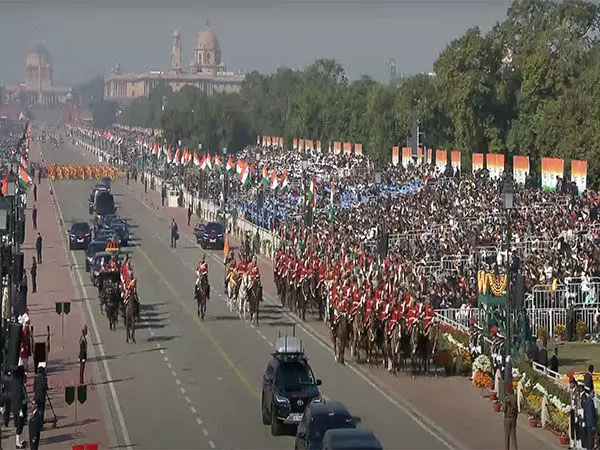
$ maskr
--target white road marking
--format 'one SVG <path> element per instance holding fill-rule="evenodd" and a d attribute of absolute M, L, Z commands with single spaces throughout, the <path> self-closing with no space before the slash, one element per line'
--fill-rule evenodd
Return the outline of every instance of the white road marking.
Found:
<path fill-rule="evenodd" d="M 197 416 L 196 420 L 199 425 L 202 425 L 203 424 L 202 420 L 198 417 Z"/>
<path fill-rule="evenodd" d="M 171 370 L 171 375 L 174 377 L 176 377 L 176 375 L 175 371 Z"/>
<path fill-rule="evenodd" d="M 208 443 L 209 443 L 210 448 L 214 448 L 212 449 L 216 448 L 216 447 L 213 441 L 209 441 Z"/>
<path fill-rule="evenodd" d="M 208 431 L 204 428 L 203 427 L 202 431 L 205 436 L 208 436 Z"/>
<path fill-rule="evenodd" d="M 178 379 L 175 380 L 177 385 L 181 385 L 181 381 Z"/>
<path fill-rule="evenodd" d="M 83 302 L 86 307 L 88 319 L 90 320 L 95 339 L 98 343 L 97 347 L 106 376 L 109 381 L 113 379 L 110 371 L 96 321 L 91 306 L 91 302 Z M 121 433 L 126 450 L 133 450 L 123 414 L 117 394 L 113 383 L 108 383 L 109 390 L 117 416 Z M 92 298 L 88 293 L 81 274 L 81 269 L 78 264 L 74 251 L 68 251 L 65 239 L 61 239 L 61 243 L 67 255 L 70 255 L 75 268 L 75 272 L 79 282 L 79 286 L 85 298 Z M 58 199 L 54 200 L 55 210 L 55 214 L 58 214 L 57 221 L 60 228 L 61 221 L 66 224 Z M 54 193 L 55 191 L 53 184 L 50 180 L 49 183 Z M 73 277 L 73 271 L 70 271 L 70 276 Z M 61 228 L 61 236 L 63 236 L 63 231 Z"/>
<path fill-rule="evenodd" d="M 186 396 L 185 399 L 188 404 L 192 403 L 191 402 L 191 399 L 190 398 Z"/>
<path fill-rule="evenodd" d="M 164 354 L 166 352 L 162 349 L 159 350 L 160 354 Z"/>
<path fill-rule="evenodd" d="M 170 369 L 172 369 L 172 365 L 169 363 L 168 362 L 167 367 Z"/>
<path fill-rule="evenodd" d="M 185 388 L 181 387 L 180 389 L 181 393 L 185 396 L 186 392 Z"/>
<path fill-rule="evenodd" d="M 346 366 L 354 373 L 389 402 L 414 420 L 416 424 L 449 449 L 458 448 L 466 448 L 452 436 L 451 436 L 437 424 L 427 417 L 416 408 L 404 401 L 400 402 L 394 394 L 390 394 L 388 389 L 384 384 L 377 380 L 372 379 L 365 374 L 364 369 L 360 369 L 353 362 L 347 362 Z M 329 353 L 333 356 L 333 350 L 328 344 L 324 342 L 322 337 L 310 327 L 310 325 L 304 323 L 290 312 L 284 311 L 282 316 L 292 321 L 307 335 L 314 340 Z M 162 236 L 155 236 L 194 273 L 197 269 L 191 266 L 183 257 L 168 245 Z M 134 199 L 149 210 L 160 219 L 165 219 L 159 212 L 155 210 L 130 190 Z M 223 262 L 212 253 L 208 252 L 208 256 L 218 263 L 219 267 L 224 267 Z M 265 295 L 265 303 L 275 307 L 279 305 L 269 296 Z M 200 248 L 196 241 L 190 238 L 185 234 L 181 234 L 185 239 L 196 247 Z M 218 298 L 225 302 L 228 300 L 222 294 L 215 290 Z M 266 341 L 274 348 L 274 344 L 267 340 Z"/>

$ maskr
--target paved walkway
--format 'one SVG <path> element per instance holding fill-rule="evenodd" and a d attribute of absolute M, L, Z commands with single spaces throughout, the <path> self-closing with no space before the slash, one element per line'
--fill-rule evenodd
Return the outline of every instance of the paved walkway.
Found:
<path fill-rule="evenodd" d="M 58 420 L 57 429 L 47 425 L 42 434 L 40 447 L 61 449 L 70 448 L 75 444 L 98 443 L 100 448 L 109 448 L 109 443 L 104 418 L 100 393 L 93 381 L 94 363 L 91 357 L 86 370 L 85 382 L 88 386 L 88 397 L 86 403 L 68 406 L 65 402 L 64 386 L 77 385 L 79 380 L 78 343 L 82 326 L 86 323 L 83 305 L 87 299 L 81 298 L 76 292 L 65 241 L 65 226 L 59 221 L 50 185 L 43 179 L 37 191 L 38 229 L 34 230 L 29 214 L 34 203 L 32 190 L 28 199 L 26 238 L 23 248 L 29 285 L 28 303 L 35 342 L 46 342 L 47 327 L 50 327 L 50 351 L 48 357 L 47 370 L 50 389 L 49 396 Z M 38 230 L 43 237 L 43 263 L 38 265 L 38 293 L 31 293 L 30 270 Z M 61 319 L 56 312 L 55 302 L 71 301 L 71 313 L 64 318 L 64 343 L 62 338 Z M 41 162 L 41 149 L 38 141 L 31 140 L 30 161 Z M 2 433 L 4 448 L 14 448 L 14 427 Z M 33 372 L 33 362 L 31 357 L 28 384 L 28 395 L 32 398 Z M 88 356 L 94 355 L 93 348 L 96 344 L 88 332 Z M 52 412 L 47 405 L 46 418 L 52 417 Z M 28 436 L 27 428 L 24 434 Z"/>
<path fill-rule="evenodd" d="M 494 412 L 490 401 L 481 397 L 478 390 L 472 387 L 469 379 L 461 377 L 452 377 L 435 379 L 428 377 L 418 377 L 414 380 L 403 374 L 397 377 L 382 369 L 363 366 L 361 371 L 370 378 L 382 383 L 385 387 L 412 404 L 416 409 L 442 427 L 447 432 L 460 439 L 466 448 L 477 449 L 498 448 L 503 441 L 502 416 Z M 187 227 L 187 208 L 173 208 L 161 206 L 160 191 L 156 192 L 149 190 L 145 193 L 143 183 L 130 180 L 129 189 L 133 196 L 150 206 L 165 217 L 165 235 L 168 236 L 169 230 L 167 223 L 173 218 L 178 223 L 181 235 L 195 241 L 192 232 L 194 225 L 201 221 L 195 214 Z M 560 448 L 557 437 L 545 431 L 530 429 L 525 416 L 520 415 L 519 448 L 526 449 Z M 271 301 L 276 302 L 277 298 L 273 277 L 273 268 L 269 258 L 259 257 L 259 263 L 261 276 L 266 294 Z M 329 329 L 322 321 L 310 320 L 305 326 L 325 341 L 329 343 Z M 240 243 L 232 237 L 232 247 L 237 247 Z"/>

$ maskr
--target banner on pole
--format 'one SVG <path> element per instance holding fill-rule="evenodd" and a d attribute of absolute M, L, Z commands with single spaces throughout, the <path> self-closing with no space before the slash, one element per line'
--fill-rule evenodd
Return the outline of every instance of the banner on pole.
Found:
<path fill-rule="evenodd" d="M 572 160 L 571 165 L 571 181 L 577 185 L 578 191 L 580 195 L 586 190 L 587 184 L 587 161 L 579 160 Z"/>
<path fill-rule="evenodd" d="M 564 160 L 560 158 L 552 158 L 542 157 L 542 189 L 549 191 L 555 191 L 557 186 L 557 177 L 563 178 L 564 174 Z"/>
<path fill-rule="evenodd" d="M 528 156 L 513 156 L 513 175 L 514 181 L 518 184 L 525 185 L 526 178 L 530 172 L 530 164 Z"/>

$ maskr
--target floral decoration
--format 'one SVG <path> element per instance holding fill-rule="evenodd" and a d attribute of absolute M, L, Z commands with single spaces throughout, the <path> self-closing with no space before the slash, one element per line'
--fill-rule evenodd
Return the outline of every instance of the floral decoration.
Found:
<path fill-rule="evenodd" d="M 566 326 L 564 324 L 558 323 L 557 323 L 554 328 L 554 332 L 555 336 L 561 336 L 564 334 L 566 330 Z"/>
<path fill-rule="evenodd" d="M 584 338 L 587 334 L 588 331 L 586 322 L 582 321 L 578 321 L 576 324 L 576 333 L 579 338 Z"/>

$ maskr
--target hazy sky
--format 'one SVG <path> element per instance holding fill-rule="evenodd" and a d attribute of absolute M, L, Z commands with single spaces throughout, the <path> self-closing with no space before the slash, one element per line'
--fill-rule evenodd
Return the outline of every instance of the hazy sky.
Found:
<path fill-rule="evenodd" d="M 209 14 L 221 46 L 223 59 L 230 70 L 271 72 L 280 66 L 302 68 L 318 57 L 331 57 L 341 61 L 351 79 L 366 74 L 383 81 L 387 80 L 389 59 L 396 58 L 398 73 L 430 72 L 435 59 L 448 43 L 475 24 L 488 31 L 495 22 L 503 20 L 510 0 L 221 0 L 216 1 L 184 0 L 0 0 L 0 81 L 16 82 L 24 79 L 26 53 L 39 41 L 48 47 L 53 61 L 55 85 L 83 82 L 95 75 L 108 73 L 117 62 L 125 73 L 169 69 L 171 34 L 176 29 L 182 33 L 185 68 L 191 59 L 197 34 L 205 25 L 205 16 Z"/>

